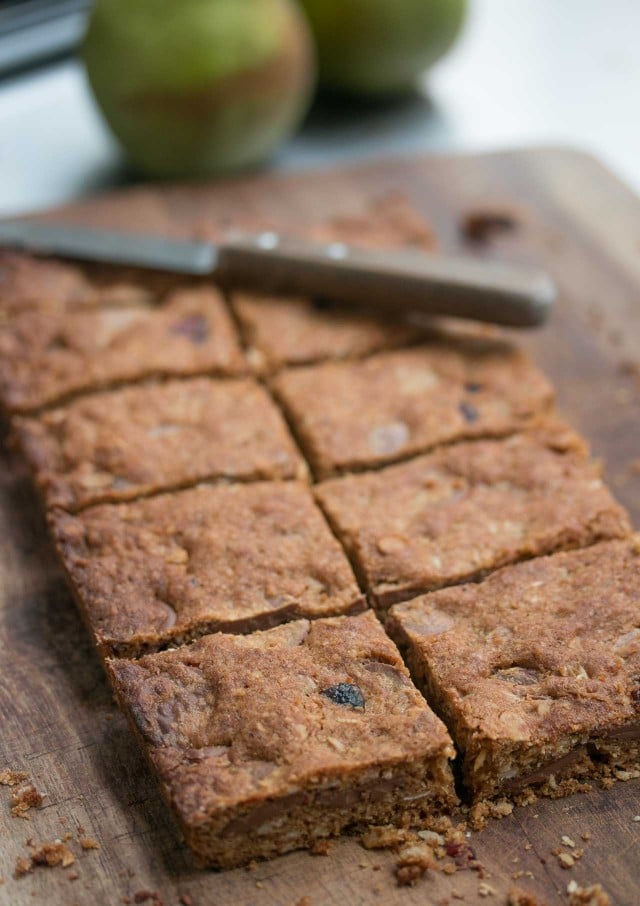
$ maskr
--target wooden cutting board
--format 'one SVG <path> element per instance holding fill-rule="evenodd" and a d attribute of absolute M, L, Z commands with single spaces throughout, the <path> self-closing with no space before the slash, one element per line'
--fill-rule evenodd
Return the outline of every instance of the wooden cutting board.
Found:
<path fill-rule="evenodd" d="M 446 904 L 455 890 L 468 903 L 504 903 L 507 891 L 516 884 L 551 904 L 565 903 L 567 882 L 602 882 L 617 906 L 636 906 L 640 898 L 640 780 L 616 784 L 612 789 L 529 806 L 473 835 L 472 842 L 494 895 L 481 899 L 476 872 L 429 876 L 414 888 L 397 889 L 392 873 L 393 856 L 363 850 L 354 839 L 338 841 L 327 858 L 299 852 L 261 865 L 255 871 L 203 872 L 195 868 L 113 702 L 103 673 L 68 594 L 46 538 L 41 515 L 22 466 L 3 449 L 0 470 L 0 766 L 26 770 L 48 797 L 28 821 L 9 816 L 9 787 L 0 788 L 0 903 L 12 906 L 42 902 L 57 906 L 142 902 L 140 891 L 158 891 L 158 902 L 173 906 L 187 893 L 194 905 L 295 904 L 306 895 L 309 904 Z M 553 321 L 541 331 L 521 338 L 556 384 L 563 413 L 590 439 L 597 454 L 606 458 L 608 482 L 640 526 L 640 201 L 593 158 L 569 150 L 544 149 L 471 157 L 422 159 L 370 164 L 336 172 L 249 178 L 217 185 L 131 189 L 78 204 L 62 212 L 66 220 L 93 225 L 180 235 L 266 221 L 294 230 L 298 224 L 356 210 L 389 191 L 401 191 L 434 224 L 445 250 L 471 250 L 458 231 L 461 218 L 470 210 L 507 207 L 517 212 L 518 228 L 474 249 L 474 253 L 542 263 L 560 283 L 561 299 Z M 70 869 L 40 869 L 17 881 L 11 876 L 17 856 L 28 854 L 25 839 L 51 840 L 72 832 L 78 879 L 69 880 Z M 566 834 L 586 851 L 574 870 L 563 870 L 552 852 Z M 82 852 L 75 839 L 78 826 L 100 842 L 101 849 Z"/>

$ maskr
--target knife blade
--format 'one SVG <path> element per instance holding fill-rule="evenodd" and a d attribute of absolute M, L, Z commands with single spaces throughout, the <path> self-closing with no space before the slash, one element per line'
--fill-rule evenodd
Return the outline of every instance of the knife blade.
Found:
<path fill-rule="evenodd" d="M 546 321 L 556 298 L 556 287 L 546 272 L 533 268 L 475 258 L 438 255 L 410 250 L 366 250 L 340 243 L 323 244 L 286 238 L 269 231 L 252 236 L 228 237 L 217 245 L 202 241 L 169 239 L 141 234 L 95 230 L 49 222 L 0 221 L 0 245 L 61 257 L 173 272 L 193 276 L 210 276 L 222 286 L 272 293 L 320 297 L 333 302 L 355 304 L 366 310 L 403 313 L 408 310 L 433 315 L 460 317 L 517 327 L 534 327 Z"/>

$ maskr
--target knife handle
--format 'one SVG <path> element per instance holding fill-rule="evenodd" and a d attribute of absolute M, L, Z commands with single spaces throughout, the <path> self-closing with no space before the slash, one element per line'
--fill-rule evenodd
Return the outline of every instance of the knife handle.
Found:
<path fill-rule="evenodd" d="M 541 271 L 515 265 L 478 259 L 441 256 L 411 250 L 375 251 L 355 248 L 341 243 L 320 244 L 285 238 L 270 232 L 253 236 L 226 240 L 219 248 L 216 276 L 223 285 L 269 293 L 299 294 L 355 304 L 371 312 L 397 312 L 410 311 L 465 318 L 516 327 L 533 327 L 545 322 L 556 297 L 556 289 L 550 277 Z"/>

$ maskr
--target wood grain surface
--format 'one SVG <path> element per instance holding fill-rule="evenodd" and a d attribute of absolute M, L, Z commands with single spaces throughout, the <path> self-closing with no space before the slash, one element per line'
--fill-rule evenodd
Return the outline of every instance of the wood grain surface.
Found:
<path fill-rule="evenodd" d="M 640 782 L 633 781 L 558 801 L 541 801 L 491 825 L 471 839 L 493 894 L 481 898 L 477 873 L 431 874 L 415 887 L 399 889 L 394 882 L 392 854 L 364 851 L 354 839 L 337 841 L 328 857 L 297 853 L 258 866 L 254 871 L 204 872 L 195 868 L 112 700 L 107 682 L 67 592 L 45 534 L 43 520 L 25 472 L 2 443 L 0 475 L 0 768 L 24 769 L 47 798 L 28 821 L 10 815 L 10 788 L 0 786 L 0 903 L 14 906 L 43 902 L 56 906 L 139 902 L 204 906 L 296 904 L 306 896 L 305 906 L 376 904 L 503 903 L 514 885 L 537 895 L 542 903 L 565 904 L 567 883 L 603 883 L 616 906 L 638 906 L 640 897 Z M 561 300 L 550 325 L 521 339 L 558 386 L 560 408 L 606 461 L 606 477 L 640 526 L 640 201 L 591 157 L 567 150 L 543 149 L 463 158 L 433 158 L 371 164 L 337 172 L 257 177 L 208 186 L 134 188 L 65 209 L 67 221 L 175 235 L 214 235 L 230 225 L 272 224 L 294 233 L 298 224 L 356 210 L 389 191 L 400 191 L 433 222 L 445 249 L 544 264 L 560 282 Z M 67 833 L 77 858 L 72 868 L 39 868 L 20 880 L 12 877 L 16 857 L 29 854 L 25 839 L 52 840 Z M 517 216 L 517 228 L 474 246 L 460 236 L 459 223 L 468 211 L 509 208 Z M 574 869 L 564 871 L 553 854 L 564 834 L 586 850 Z M 99 840 L 100 849 L 83 851 L 76 840 L 79 832 Z"/>

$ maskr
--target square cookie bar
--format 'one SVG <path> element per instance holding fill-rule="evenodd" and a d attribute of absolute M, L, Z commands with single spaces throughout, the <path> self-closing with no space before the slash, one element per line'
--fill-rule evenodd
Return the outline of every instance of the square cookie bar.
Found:
<path fill-rule="evenodd" d="M 183 642 L 212 631 L 248 632 L 299 617 L 320 617 L 362 610 L 364 602 L 347 558 L 330 531 L 307 486 L 297 482 L 258 482 L 250 484 L 200 485 L 192 489 L 121 504 L 105 504 L 86 509 L 75 517 L 57 509 L 50 513 L 50 528 L 75 595 L 101 653 L 131 656 Z"/>
<path fill-rule="evenodd" d="M 446 723 L 462 755 L 464 782 L 475 799 L 515 793 L 533 785 L 555 796 L 572 790 L 571 778 L 587 778 L 602 771 L 603 764 L 615 769 L 614 773 L 640 767 L 640 534 L 625 540 L 601 543 L 584 550 L 560 553 L 502 569 L 480 583 L 445 589 L 393 607 L 388 619 L 388 628 L 407 654 L 413 677 Z"/>
<path fill-rule="evenodd" d="M 456 802 L 449 762 L 454 753 L 447 732 L 412 684 L 396 648 L 370 610 L 360 616 L 295 622 L 246 636 L 211 634 L 185 647 L 146 656 L 137 661 L 108 660 L 107 667 L 118 698 L 176 816 L 186 840 L 203 864 L 226 868 L 308 846 L 348 827 L 358 829 L 372 823 L 404 824 L 419 821 Z"/>
<path fill-rule="evenodd" d="M 379 317 L 318 303 L 306 298 L 261 297 L 254 294 L 236 292 L 231 295 L 231 303 L 248 346 L 247 357 L 256 372 L 274 372 L 286 365 L 302 365 L 329 359 L 357 358 L 381 350 L 407 345 L 424 337 L 425 331 L 390 318 Z"/>
<path fill-rule="evenodd" d="M 73 512 L 94 503 L 113 502 L 184 487 L 215 478 L 256 479 L 305 478 L 306 467 L 292 439 L 281 414 L 264 388 L 251 379 L 214 380 L 205 377 L 126 387 L 87 395 L 31 418 L 15 417 L 15 433 L 34 473 L 36 484 L 48 507 L 58 506 Z"/>
<path fill-rule="evenodd" d="M 68 396 L 150 377 L 190 376 L 203 373 L 231 375 L 246 371 L 246 365 L 231 318 L 219 293 L 214 288 L 190 288 L 174 292 L 162 305 L 118 305 L 72 311 L 63 308 L 26 310 L 0 322 L 0 404 L 7 412 L 25 412 L 58 402 Z"/>
<path fill-rule="evenodd" d="M 337 472 L 370 468 L 426 451 L 442 443 L 483 436 L 501 436 L 518 430 L 552 405 L 554 391 L 546 379 L 521 352 L 498 340 L 450 338 L 404 350 L 379 353 L 363 361 L 327 363 L 285 370 L 275 377 L 273 386 L 316 474 L 322 478 Z"/>
<path fill-rule="evenodd" d="M 456 444 L 381 471 L 333 479 L 316 486 L 316 495 L 336 533 L 349 553 L 362 583 L 380 609 L 419 592 L 474 579 L 508 563 L 565 548 L 585 546 L 596 541 L 625 535 L 630 529 L 626 512 L 615 502 L 600 478 L 598 466 L 590 461 L 580 437 L 557 420 L 549 420 L 544 426 L 500 440 L 483 440 Z"/>
<path fill-rule="evenodd" d="M 296 365 L 331 359 L 358 357 L 383 349 L 398 347 L 418 340 L 425 332 L 408 324 L 398 323 L 398 319 L 378 317 L 328 305 L 320 300 L 267 297 L 238 292 L 231 294 L 231 302 L 248 346 L 248 358 L 257 371 L 272 372 L 285 365 Z M 368 248 L 403 248 L 426 252 L 433 251 L 437 245 L 436 238 L 429 225 L 403 194 L 393 192 L 375 198 L 362 210 L 337 215 L 325 222 L 303 226 L 301 231 L 318 243 L 341 243 Z"/>

